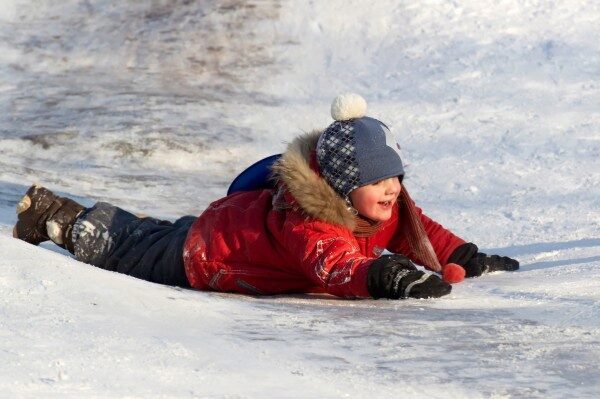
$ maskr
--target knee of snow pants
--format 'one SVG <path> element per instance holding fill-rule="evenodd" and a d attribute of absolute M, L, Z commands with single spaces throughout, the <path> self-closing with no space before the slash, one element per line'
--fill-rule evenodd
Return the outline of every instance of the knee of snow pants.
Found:
<path fill-rule="evenodd" d="M 152 282 L 183 287 L 189 287 L 183 263 L 183 247 L 189 228 L 197 217 L 187 216 L 179 219 L 174 223 L 147 217 L 142 218 L 105 202 L 99 202 L 79 216 L 73 227 L 74 254 L 77 260 L 108 270 L 119 272 Z"/>

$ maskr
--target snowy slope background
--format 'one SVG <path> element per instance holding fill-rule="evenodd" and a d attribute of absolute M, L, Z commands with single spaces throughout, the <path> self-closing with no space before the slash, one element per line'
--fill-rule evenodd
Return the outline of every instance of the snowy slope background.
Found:
<path fill-rule="evenodd" d="M 386 397 L 551 398 L 600 396 L 600 67 L 600 6 L 595 1 L 428 1 L 418 2 L 337 0 L 325 1 L 143 1 L 137 2 L 4 0 L 0 6 L 0 390 L 2 397 L 86 398 L 207 397 L 213 398 Z M 279 151 L 298 133 L 330 124 L 329 103 L 337 93 L 349 91 L 360 92 L 369 101 L 369 115 L 385 120 L 400 142 L 408 169 L 406 186 L 429 215 L 486 251 L 517 257 L 523 266 L 519 272 L 492 274 L 456 285 L 451 295 L 440 300 L 352 301 L 306 296 L 262 298 L 184 290 L 149 283 L 77 263 L 53 245 L 31 246 L 11 238 L 15 204 L 33 181 L 88 204 L 106 200 L 134 211 L 170 219 L 186 214 L 199 214 L 211 201 L 224 195 L 231 178 L 255 160 Z"/>

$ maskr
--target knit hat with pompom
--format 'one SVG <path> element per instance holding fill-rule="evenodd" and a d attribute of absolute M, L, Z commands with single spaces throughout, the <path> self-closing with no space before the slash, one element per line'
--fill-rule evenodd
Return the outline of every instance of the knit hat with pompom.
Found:
<path fill-rule="evenodd" d="M 335 98 L 331 106 L 331 115 L 335 121 L 324 130 L 319 139 L 316 150 L 317 160 L 321 173 L 330 186 L 345 199 L 353 189 L 391 177 L 404 176 L 404 170 L 400 154 L 400 147 L 387 126 L 379 120 L 365 116 L 367 105 L 365 100 L 357 94 L 342 94 Z"/>

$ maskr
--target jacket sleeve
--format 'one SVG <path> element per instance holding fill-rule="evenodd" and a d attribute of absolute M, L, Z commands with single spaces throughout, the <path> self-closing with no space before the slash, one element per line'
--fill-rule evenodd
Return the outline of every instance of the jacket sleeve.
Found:
<path fill-rule="evenodd" d="M 301 269 L 302 273 L 327 293 L 345 298 L 370 297 L 367 288 L 367 271 L 373 260 L 362 255 L 355 239 L 347 229 L 316 220 L 291 220 L 286 221 L 283 238 L 284 244 L 298 261 L 298 265 Z"/>
<path fill-rule="evenodd" d="M 424 227 L 426 233 L 432 245 L 436 255 L 441 265 L 446 265 L 450 256 L 457 247 L 465 243 L 463 239 L 457 236 L 441 225 L 424 214 L 421 208 L 415 206 L 418 215 Z M 406 235 L 406 231 L 403 229 L 402 220 L 399 220 L 398 227 L 387 248 L 390 252 L 403 254 L 418 264 L 424 264 L 421 260 L 417 258 L 410 248 L 408 242 Z"/>

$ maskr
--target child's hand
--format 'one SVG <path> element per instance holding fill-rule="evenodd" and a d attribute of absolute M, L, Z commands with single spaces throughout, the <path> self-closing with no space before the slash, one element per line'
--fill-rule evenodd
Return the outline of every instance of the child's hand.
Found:
<path fill-rule="evenodd" d="M 478 274 L 475 274 L 478 276 L 484 273 L 499 271 L 514 271 L 519 269 L 519 263 L 517 260 L 504 256 L 493 255 L 489 256 L 487 254 L 478 252 L 473 258 L 471 258 L 464 267 L 468 277 L 469 273 L 469 269 Z"/>
<path fill-rule="evenodd" d="M 370 295 L 375 299 L 382 298 L 397 299 L 410 297 L 415 298 L 422 298 L 439 297 L 449 294 L 451 290 L 451 285 L 443 281 L 436 275 L 419 271 L 409 259 L 404 256 L 396 254 L 397 255 L 385 255 L 374 261 L 370 267 L 368 273 L 368 279 L 367 284 Z"/>
<path fill-rule="evenodd" d="M 492 255 L 490 256 L 484 253 L 478 252 L 478 249 L 476 245 L 472 243 L 465 243 L 457 248 L 449 258 L 449 262 L 460 264 L 465 270 L 466 277 L 475 277 L 483 275 L 481 274 L 497 271 L 514 271 L 519 269 L 519 263 L 517 260 L 504 256 Z"/>

